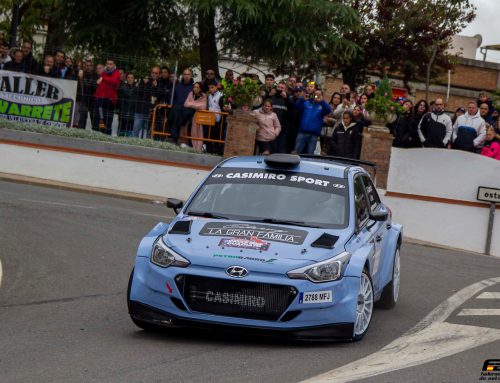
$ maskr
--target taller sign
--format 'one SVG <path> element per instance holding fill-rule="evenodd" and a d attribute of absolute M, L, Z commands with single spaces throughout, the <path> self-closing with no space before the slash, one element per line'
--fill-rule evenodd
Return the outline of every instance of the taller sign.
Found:
<path fill-rule="evenodd" d="M 34 123 L 53 126 L 66 127 L 71 127 L 74 112 L 77 86 L 77 81 L 51 78 L 19 72 L 6 71 L 2 70 L 0 73 L 0 117 L 15 121 Z"/>

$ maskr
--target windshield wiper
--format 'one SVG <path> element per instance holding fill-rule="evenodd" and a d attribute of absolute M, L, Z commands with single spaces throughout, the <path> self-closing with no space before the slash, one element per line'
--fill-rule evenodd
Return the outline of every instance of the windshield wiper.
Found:
<path fill-rule="evenodd" d="M 320 228 L 320 226 L 316 226 L 302 221 L 287 220 L 283 220 L 274 218 L 262 218 L 264 219 L 259 219 L 253 220 L 253 219 L 250 221 L 259 222 L 269 223 L 280 224 L 284 224 L 289 225 L 306 227 L 315 228 Z"/>
<path fill-rule="evenodd" d="M 230 219 L 227 217 L 223 216 L 211 213 L 212 212 L 205 212 L 189 211 L 191 212 L 187 212 L 187 215 L 193 216 L 197 216 L 209 218 L 222 219 Z"/>

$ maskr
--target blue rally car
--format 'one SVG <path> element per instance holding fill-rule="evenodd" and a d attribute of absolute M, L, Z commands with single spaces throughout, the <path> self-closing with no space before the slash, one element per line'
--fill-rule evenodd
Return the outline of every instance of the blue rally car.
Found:
<path fill-rule="evenodd" d="M 398 300 L 400 280 L 400 248 L 402 241 L 402 227 L 392 221 L 391 212 L 381 201 L 369 174 L 359 165 L 371 163 L 335 158 L 274 154 L 266 157 L 231 158 L 220 163 L 207 177 L 184 204 L 180 200 L 168 199 L 167 205 L 175 210 L 178 216 L 169 224 L 160 222 L 140 243 L 128 287 L 128 309 L 134 323 L 141 328 L 151 330 L 164 326 L 189 326 L 283 335 L 301 339 L 336 339 L 359 340 L 365 335 L 369 327 L 375 304 L 384 308 L 392 308 Z"/>

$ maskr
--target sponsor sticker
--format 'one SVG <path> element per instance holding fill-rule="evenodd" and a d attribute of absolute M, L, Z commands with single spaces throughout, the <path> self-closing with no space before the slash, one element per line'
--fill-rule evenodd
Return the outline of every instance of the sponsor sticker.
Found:
<path fill-rule="evenodd" d="M 263 263 L 273 263 L 273 262 L 278 259 L 272 258 L 267 258 L 253 257 L 237 255 L 214 254 L 213 253 L 213 257 L 231 259 L 246 260 L 255 261 Z"/>
<path fill-rule="evenodd" d="M 259 239 L 256 237 L 252 237 L 248 239 L 246 238 L 223 238 L 219 243 L 219 247 L 227 247 L 247 249 L 266 251 L 269 249 L 270 245 L 269 243 Z"/>
<path fill-rule="evenodd" d="M 252 239 L 252 238 L 264 241 L 287 243 L 295 245 L 301 245 L 307 236 L 308 232 L 303 230 L 292 229 L 273 225 L 247 224 L 228 222 L 210 222 L 205 224 L 199 233 L 202 236 L 215 236 Z"/>
<path fill-rule="evenodd" d="M 331 303 L 332 301 L 332 293 L 331 289 L 326 291 L 308 292 L 301 292 L 299 296 L 299 303 L 302 304 L 306 304 L 327 303 Z"/>
<path fill-rule="evenodd" d="M 268 170 L 252 169 L 247 169 L 243 170 L 239 168 L 222 168 L 213 173 L 207 181 L 207 183 L 245 183 L 249 184 L 254 183 L 262 183 L 286 185 L 292 187 L 296 187 L 320 190 L 326 190 L 335 192 L 335 190 L 340 193 L 347 188 L 345 180 L 333 177 L 316 174 L 291 172 L 282 173 Z"/>
<path fill-rule="evenodd" d="M 206 302 L 213 303 L 223 304 L 227 305 L 244 306 L 249 307 L 260 308 L 264 307 L 265 303 L 265 298 L 261 296 L 249 295 L 238 293 L 233 293 L 214 291 L 206 291 L 204 297 Z"/>

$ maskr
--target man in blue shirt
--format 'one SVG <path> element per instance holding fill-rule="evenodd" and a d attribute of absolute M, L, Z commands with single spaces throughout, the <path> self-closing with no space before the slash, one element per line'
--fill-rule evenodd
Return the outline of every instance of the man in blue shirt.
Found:
<path fill-rule="evenodd" d="M 300 154 L 305 150 L 305 154 L 314 154 L 318 139 L 321 133 L 323 125 L 323 118 L 332 112 L 331 108 L 323 98 L 323 92 L 320 90 L 315 90 L 313 98 L 306 100 L 303 97 L 296 101 L 295 106 L 298 109 L 302 111 L 302 116 L 294 150 L 295 154 Z"/>

